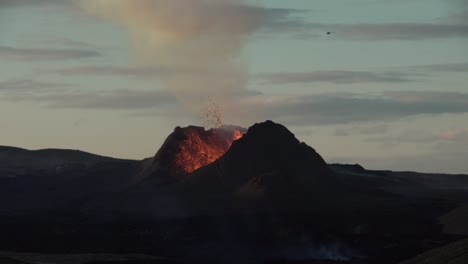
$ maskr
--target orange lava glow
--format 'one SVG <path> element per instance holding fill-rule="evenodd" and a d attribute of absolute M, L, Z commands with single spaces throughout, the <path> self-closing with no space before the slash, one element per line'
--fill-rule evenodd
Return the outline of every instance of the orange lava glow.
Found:
<path fill-rule="evenodd" d="M 246 133 L 238 130 L 234 130 L 233 133 L 233 141 L 240 139 L 240 138 Z M 231 143 L 232 145 L 232 142 Z"/>
<path fill-rule="evenodd" d="M 179 144 L 179 150 L 176 155 L 175 164 L 179 171 L 184 174 L 190 173 L 202 167 L 212 163 L 221 157 L 229 148 L 234 141 L 242 137 L 246 133 L 238 130 L 226 131 L 222 129 L 212 129 L 207 131 L 191 130 L 186 132 L 186 139 Z"/>

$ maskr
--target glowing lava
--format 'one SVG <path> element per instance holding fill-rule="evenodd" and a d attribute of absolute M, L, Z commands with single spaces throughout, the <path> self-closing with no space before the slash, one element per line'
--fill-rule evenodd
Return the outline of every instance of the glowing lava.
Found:
<path fill-rule="evenodd" d="M 187 127 L 184 132 L 184 139 L 178 143 L 178 150 L 175 156 L 173 167 L 178 174 L 188 174 L 202 167 L 212 163 L 222 156 L 229 148 L 234 141 L 242 137 L 245 132 L 240 129 L 235 129 L 231 127 L 223 127 L 211 129 L 207 131 L 200 127 Z"/>

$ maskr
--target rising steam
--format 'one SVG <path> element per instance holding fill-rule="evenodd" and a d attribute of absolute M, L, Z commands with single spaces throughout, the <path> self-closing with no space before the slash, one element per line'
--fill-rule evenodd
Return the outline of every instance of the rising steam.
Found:
<path fill-rule="evenodd" d="M 198 110 L 203 103 L 210 97 L 224 104 L 230 98 L 238 96 L 245 92 L 248 75 L 248 70 L 245 64 L 241 61 L 240 56 L 248 36 L 260 26 L 263 16 L 262 8 L 247 5 L 245 0 L 81 0 L 81 5 L 83 9 L 94 15 L 110 20 L 125 27 L 128 31 L 134 43 L 136 53 L 141 63 L 170 70 L 159 78 L 165 87 L 177 97 L 180 102 L 194 110 Z"/>

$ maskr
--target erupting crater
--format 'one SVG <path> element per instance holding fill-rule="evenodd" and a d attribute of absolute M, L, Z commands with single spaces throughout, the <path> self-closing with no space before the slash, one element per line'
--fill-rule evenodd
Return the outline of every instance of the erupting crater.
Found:
<path fill-rule="evenodd" d="M 154 157 L 151 167 L 150 174 L 155 175 L 171 176 L 178 175 L 186 175 L 202 167 L 212 163 L 224 155 L 234 141 L 242 137 L 246 131 L 245 128 L 234 126 L 224 126 L 207 130 L 202 127 L 193 126 L 189 126 L 184 128 L 178 127 L 170 134 Z"/>

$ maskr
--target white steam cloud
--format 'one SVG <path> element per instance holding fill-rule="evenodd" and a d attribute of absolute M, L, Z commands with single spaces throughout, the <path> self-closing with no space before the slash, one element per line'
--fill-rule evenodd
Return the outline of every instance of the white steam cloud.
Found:
<path fill-rule="evenodd" d="M 263 9 L 249 5 L 243 0 L 81 0 L 81 7 L 92 14 L 112 21 L 127 28 L 134 43 L 136 53 L 141 62 L 147 65 L 167 68 L 171 70 L 160 77 L 163 84 L 177 97 L 180 102 L 194 110 L 198 110 L 201 104 L 211 97 L 223 104 L 233 97 L 245 93 L 248 76 L 247 65 L 239 58 L 249 35 L 255 31 L 261 24 L 264 14 Z"/>

